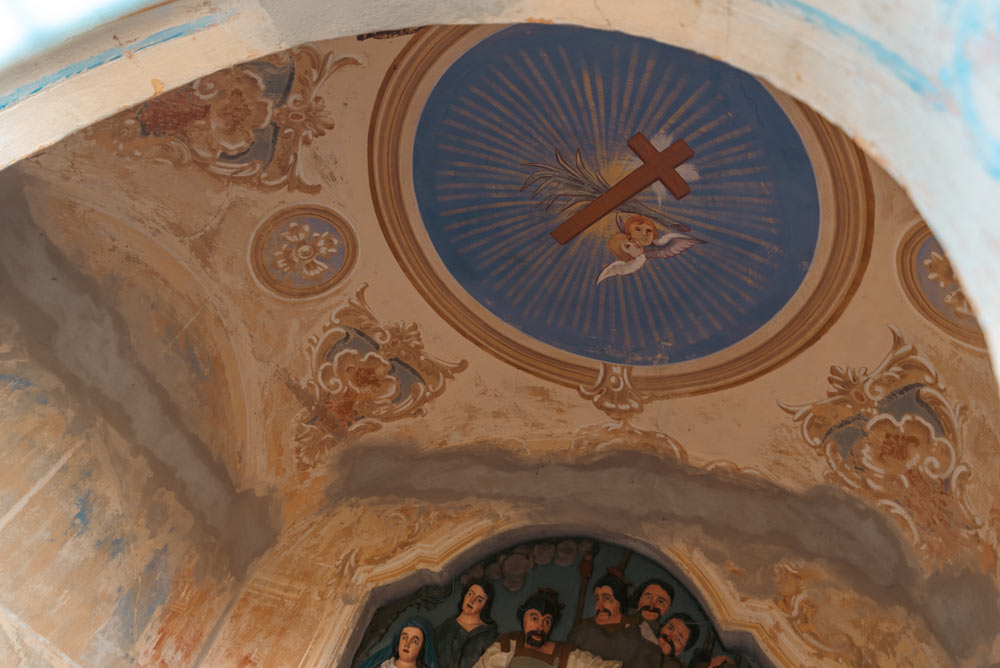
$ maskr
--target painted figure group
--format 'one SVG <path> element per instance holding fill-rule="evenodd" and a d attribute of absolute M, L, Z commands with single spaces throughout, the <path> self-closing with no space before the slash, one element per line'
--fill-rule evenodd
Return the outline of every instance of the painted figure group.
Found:
<path fill-rule="evenodd" d="M 593 589 L 595 616 L 581 621 L 572 628 L 565 643 L 550 639 L 550 633 L 560 619 L 562 607 L 556 591 L 543 588 L 528 597 L 516 611 L 521 631 L 501 634 L 490 616 L 494 593 L 492 584 L 484 578 L 471 579 L 465 585 L 457 616 L 446 620 L 435 629 L 430 622 L 419 616 L 408 619 L 390 645 L 370 656 L 360 668 L 735 668 L 736 664 L 729 656 L 697 657 L 686 667 L 677 657 L 697 643 L 700 633 L 698 624 L 685 613 L 668 614 L 675 591 L 667 582 L 657 579 L 649 580 L 636 589 L 632 612 L 628 612 L 628 585 L 617 573 L 610 571 L 597 580 Z"/>

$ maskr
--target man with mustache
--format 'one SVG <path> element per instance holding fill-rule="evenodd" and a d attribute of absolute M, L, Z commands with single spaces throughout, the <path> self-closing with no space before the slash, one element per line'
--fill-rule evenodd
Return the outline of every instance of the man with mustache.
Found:
<path fill-rule="evenodd" d="M 559 622 L 561 606 L 556 592 L 549 589 L 539 589 L 538 593 L 531 595 L 516 611 L 523 632 L 503 634 L 489 647 L 472 668 L 621 668 L 620 661 L 608 660 L 577 648 L 571 644 L 553 641 L 549 638 L 552 628 Z"/>
<path fill-rule="evenodd" d="M 676 613 L 667 619 L 660 631 L 658 639 L 658 643 L 663 655 L 661 668 L 685 668 L 685 664 L 678 658 L 680 654 L 694 646 L 700 634 L 698 625 L 689 615 L 682 613 Z M 697 668 L 736 668 L 736 662 L 730 657 L 726 655 L 719 655 L 712 658 L 700 658 L 692 661 L 691 665 Z"/>
<path fill-rule="evenodd" d="M 675 594 L 674 588 L 664 580 L 655 578 L 647 581 L 638 588 L 638 597 L 635 603 L 636 613 L 641 619 L 639 626 L 642 636 L 651 643 L 658 643 L 658 635 L 656 629 L 660 621 L 668 612 Z"/>
<path fill-rule="evenodd" d="M 660 653 L 657 646 L 643 638 L 639 625 L 639 618 L 624 614 L 627 598 L 627 584 L 616 573 L 610 572 L 597 580 L 594 587 L 595 616 L 579 623 L 569 634 L 568 641 L 593 654 L 622 662 L 622 668 L 660 668 Z"/>

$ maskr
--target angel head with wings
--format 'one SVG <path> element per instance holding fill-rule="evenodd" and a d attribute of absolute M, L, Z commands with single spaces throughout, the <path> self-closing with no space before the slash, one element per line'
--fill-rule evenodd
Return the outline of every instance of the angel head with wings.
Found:
<path fill-rule="evenodd" d="M 597 280 L 597 284 L 610 277 L 630 274 L 639 270 L 645 263 L 648 258 L 668 258 L 679 254 L 696 245 L 706 242 L 689 234 L 691 228 L 679 223 L 671 224 L 663 234 L 658 234 L 658 229 L 654 222 L 642 215 L 634 214 L 625 220 L 619 212 L 616 217 L 619 232 L 611 236 L 608 241 L 608 248 L 617 259 L 604 267 Z"/>

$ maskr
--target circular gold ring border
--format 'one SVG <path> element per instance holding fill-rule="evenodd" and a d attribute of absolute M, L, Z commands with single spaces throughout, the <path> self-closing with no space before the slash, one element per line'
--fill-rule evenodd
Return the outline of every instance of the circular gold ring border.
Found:
<path fill-rule="evenodd" d="M 329 209 L 315 205 L 298 205 L 278 211 L 264 220 L 255 231 L 250 250 L 250 260 L 253 271 L 260 283 L 276 294 L 284 297 L 303 298 L 321 296 L 332 289 L 345 278 L 355 265 L 358 253 L 358 241 L 353 229 L 340 215 Z M 311 216 L 322 219 L 335 227 L 341 235 L 345 246 L 345 256 L 340 268 L 330 277 L 316 286 L 295 288 L 279 284 L 269 274 L 264 265 L 263 250 L 264 240 L 276 226 L 293 217 L 302 215 Z"/>
<path fill-rule="evenodd" d="M 922 288 L 917 273 L 917 256 L 921 247 L 933 234 L 925 222 L 921 221 L 907 232 L 899 246 L 897 254 L 897 268 L 899 279 L 906 295 L 919 313 L 932 323 L 959 341 L 983 349 L 987 348 L 982 332 L 962 328 L 941 314 L 934 306 Z"/>
<path fill-rule="evenodd" d="M 369 134 L 369 177 L 375 211 L 390 248 L 411 282 L 438 314 L 463 335 L 499 359 L 543 379 L 573 388 L 595 383 L 603 363 L 595 359 L 588 364 L 552 358 L 493 329 L 481 317 L 450 292 L 435 273 L 414 236 L 404 204 L 399 173 L 400 145 L 405 114 L 424 73 L 454 43 L 476 27 L 452 26 L 425 29 L 416 34 L 398 54 L 383 81 L 374 105 Z M 863 152 L 839 130 L 803 104 L 799 105 L 821 144 L 832 173 L 836 225 L 844 234 L 836 243 L 816 289 L 795 316 L 772 337 L 743 354 L 708 369 L 680 373 L 667 371 L 662 367 L 635 367 L 633 383 L 638 391 L 654 393 L 660 398 L 701 394 L 742 384 L 781 366 L 815 343 L 837 320 L 859 287 L 871 254 L 874 224 L 874 198 L 870 175 Z M 862 224 L 847 224 L 859 218 Z"/>

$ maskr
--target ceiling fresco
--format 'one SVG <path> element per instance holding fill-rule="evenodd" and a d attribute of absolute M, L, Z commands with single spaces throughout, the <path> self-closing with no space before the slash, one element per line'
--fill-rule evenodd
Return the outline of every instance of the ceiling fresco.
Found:
<path fill-rule="evenodd" d="M 11 610 L 78 665 L 350 666 L 380 654 L 411 612 L 449 629 L 463 585 L 482 575 L 497 592 L 496 632 L 518 632 L 517 606 L 541 587 L 557 590 L 566 608 L 552 639 L 568 641 L 575 616 L 588 616 L 595 581 L 617 566 L 632 588 L 660 575 L 676 589 L 673 605 L 703 631 L 697 645 L 659 655 L 659 667 L 741 666 L 984 666 L 1000 661 L 1000 502 L 996 386 L 980 331 L 948 258 L 902 187 L 835 126 L 763 80 L 691 52 L 620 34 L 561 25 L 426 26 L 307 44 L 216 72 L 115 114 L 0 174 L 5 204 L 0 256 L 0 434 L 24 434 L 8 451 L 10 461 L 32 462 L 30 476 L 8 466 L 0 554 L 16 555 L 0 573 L 0 664 L 6 665 L 4 615 Z M 58 609 L 38 590 L 74 579 L 80 582 Z"/>
<path fill-rule="evenodd" d="M 795 341 L 809 340 L 831 325 L 854 290 L 867 262 L 871 217 L 866 171 L 843 136 L 810 112 L 744 73 L 687 51 L 623 35 L 601 35 L 602 49 L 594 50 L 595 31 L 557 26 L 517 26 L 506 28 L 440 28 L 423 31 L 404 50 L 384 83 L 371 128 L 372 189 L 386 235 L 414 283 L 464 334 L 509 363 L 570 386 L 597 381 L 602 363 L 629 367 L 639 387 L 669 393 L 699 392 L 755 376 L 795 355 Z M 682 144 L 694 155 L 617 197 L 612 191 L 648 167 L 647 158 Z M 558 241 L 556 229 L 583 216 L 597 200 L 608 202 L 573 239 Z M 667 188 L 668 179 L 680 179 L 681 200 Z"/>

